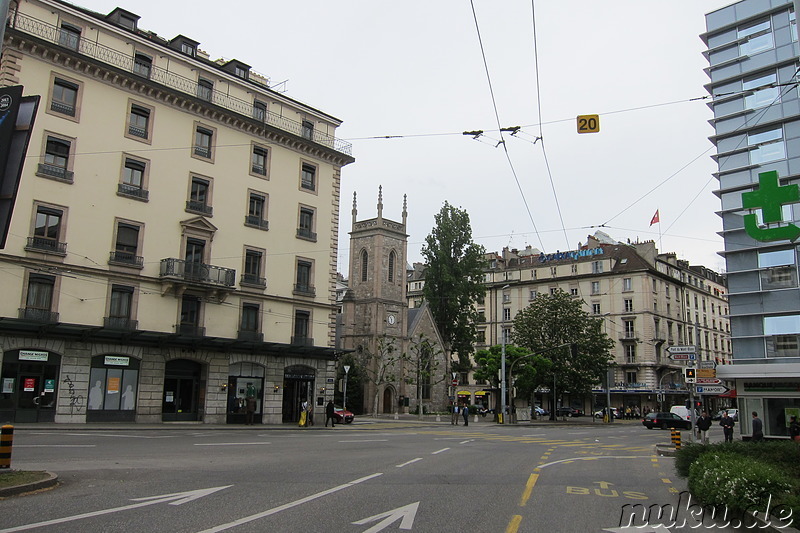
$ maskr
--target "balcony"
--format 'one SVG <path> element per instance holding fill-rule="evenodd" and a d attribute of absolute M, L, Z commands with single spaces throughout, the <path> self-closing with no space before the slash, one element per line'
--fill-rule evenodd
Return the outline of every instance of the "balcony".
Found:
<path fill-rule="evenodd" d="M 70 171 L 63 167 L 49 164 L 39 163 L 37 169 L 37 173 L 38 175 L 52 178 L 71 183 L 73 182 L 74 172 Z"/>
<path fill-rule="evenodd" d="M 138 329 L 138 321 L 123 317 L 104 317 L 104 327 L 108 329 L 127 331 L 134 331 Z"/>
<path fill-rule="evenodd" d="M 297 228 L 296 234 L 298 238 L 309 240 L 316 242 L 317 238 L 317 233 L 305 228 Z"/>
<path fill-rule="evenodd" d="M 314 339 L 304 336 L 291 336 L 291 345 L 298 346 L 314 346 Z"/>
<path fill-rule="evenodd" d="M 109 263 L 114 264 L 134 267 L 139 268 L 143 268 L 143 256 L 137 256 L 129 252 L 117 251 L 110 251 Z"/>
<path fill-rule="evenodd" d="M 241 277 L 240 284 L 243 285 L 252 286 L 261 288 L 265 288 L 267 285 L 266 278 L 253 274 L 243 273 Z"/>
<path fill-rule="evenodd" d="M 186 336 L 195 337 L 205 337 L 205 328 L 194 324 L 182 323 L 184 324 L 177 324 L 175 327 L 178 334 Z"/>
<path fill-rule="evenodd" d="M 212 152 L 210 148 L 204 146 L 194 145 L 194 154 L 199 157 L 207 159 L 211 159 Z"/>
<path fill-rule="evenodd" d="M 232 269 L 199 263 L 189 262 L 180 259 L 172 258 L 161 259 L 160 274 L 161 279 L 169 278 L 186 281 L 186 282 L 223 287 L 233 288 L 235 284 L 235 277 L 236 271 Z"/>
<path fill-rule="evenodd" d="M 71 116 L 75 116 L 75 112 L 76 110 L 74 105 L 53 100 L 50 107 L 52 111 L 61 114 Z"/>
<path fill-rule="evenodd" d="M 45 323 L 57 323 L 59 320 L 59 313 L 48 310 L 27 307 L 19 309 L 19 319 Z"/>
<path fill-rule="evenodd" d="M 265 231 L 269 229 L 269 221 L 265 220 L 258 216 L 247 215 L 245 218 L 245 225 L 251 227 L 257 228 Z"/>
<path fill-rule="evenodd" d="M 50 253 L 61 255 L 66 255 L 66 243 L 58 242 L 57 240 L 43 237 L 28 237 L 27 241 L 26 250 L 31 251 Z"/>
<path fill-rule="evenodd" d="M 213 212 L 213 208 L 203 202 L 190 200 L 186 202 L 185 210 L 191 212 L 196 213 L 207 216 L 212 216 Z"/>
<path fill-rule="evenodd" d="M 146 128 L 139 127 L 132 124 L 128 126 L 128 131 L 129 135 L 146 139 L 148 138 L 148 132 Z"/>
<path fill-rule="evenodd" d="M 118 186 L 118 194 L 124 196 L 130 197 L 136 199 L 146 201 L 149 199 L 149 191 L 137 186 L 123 183 L 119 183 Z"/>
<path fill-rule="evenodd" d="M 315 291 L 315 287 L 310 285 L 304 284 L 295 284 L 294 286 L 293 293 L 294 295 L 315 297 Z"/>

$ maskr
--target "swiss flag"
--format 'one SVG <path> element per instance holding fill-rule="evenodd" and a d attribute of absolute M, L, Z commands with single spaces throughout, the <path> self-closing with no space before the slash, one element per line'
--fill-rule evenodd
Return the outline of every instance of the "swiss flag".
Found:
<path fill-rule="evenodd" d="M 651 220 L 650 225 L 651 226 L 656 223 L 658 223 L 660 222 L 659 215 L 659 210 L 656 210 L 656 211 Z"/>

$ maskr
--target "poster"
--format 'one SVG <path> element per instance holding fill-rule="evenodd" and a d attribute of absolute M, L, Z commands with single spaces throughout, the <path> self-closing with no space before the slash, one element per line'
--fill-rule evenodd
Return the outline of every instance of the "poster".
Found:
<path fill-rule="evenodd" d="M 44 388 L 43 392 L 47 393 L 51 393 L 55 391 L 55 379 L 45 379 L 44 382 Z"/>
<path fill-rule="evenodd" d="M 14 392 L 14 378 L 3 378 L 2 383 L 2 389 L 1 393 L 6 394 L 10 394 Z"/>
<path fill-rule="evenodd" d="M 119 377 L 109 377 L 107 381 L 107 394 L 118 394 L 120 391 L 120 383 L 121 381 Z"/>
<path fill-rule="evenodd" d="M 23 381 L 23 391 L 26 392 L 35 392 L 36 386 L 36 378 L 24 378 Z"/>

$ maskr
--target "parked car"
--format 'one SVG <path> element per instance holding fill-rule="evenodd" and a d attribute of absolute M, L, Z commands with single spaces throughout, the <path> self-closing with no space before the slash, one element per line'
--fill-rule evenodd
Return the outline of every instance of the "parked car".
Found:
<path fill-rule="evenodd" d="M 738 414 L 739 410 L 734 408 L 730 408 L 725 410 L 727 411 L 729 416 L 732 417 L 735 422 L 738 422 Z"/>
<path fill-rule="evenodd" d="M 566 417 L 574 417 L 583 416 L 583 411 L 579 409 L 572 407 L 558 407 L 556 410 L 556 416 L 559 417 L 565 416 Z"/>
<path fill-rule="evenodd" d="M 549 412 L 545 409 L 540 406 L 536 405 L 533 409 L 537 416 L 545 416 L 549 415 Z"/>
<path fill-rule="evenodd" d="M 617 419 L 621 419 L 621 415 L 618 408 L 612 406 L 611 410 L 614 418 Z M 605 416 L 604 415 L 605 408 L 595 412 L 594 415 L 595 418 L 601 419 Z"/>
<path fill-rule="evenodd" d="M 690 419 L 690 410 L 684 406 L 672 406 L 670 409 L 670 413 L 676 414 L 684 420 L 689 421 Z M 700 413 L 695 409 L 695 419 L 698 418 Z"/>
<path fill-rule="evenodd" d="M 663 429 L 691 429 L 691 422 L 683 419 L 682 417 L 674 413 L 660 412 L 652 412 L 645 416 L 642 421 L 643 426 L 649 429 L 653 429 L 657 427 Z"/>
<path fill-rule="evenodd" d="M 344 423 L 348 424 L 353 422 L 354 418 L 354 414 L 350 411 L 344 409 L 340 407 L 334 407 L 334 418 L 337 423 Z"/>

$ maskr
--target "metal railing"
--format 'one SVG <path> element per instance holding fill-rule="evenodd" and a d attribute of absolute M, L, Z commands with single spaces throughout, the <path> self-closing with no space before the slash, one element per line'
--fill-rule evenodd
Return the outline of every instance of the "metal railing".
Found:
<path fill-rule="evenodd" d="M 39 163 L 37 169 L 37 174 L 51 177 L 66 181 L 73 182 L 74 172 L 66 169 L 66 168 L 54 165 L 43 163 Z"/>
<path fill-rule="evenodd" d="M 243 284 L 261 287 L 266 287 L 266 278 L 253 274 L 244 273 L 241 277 L 240 283 Z"/>
<path fill-rule="evenodd" d="M 66 248 L 67 244 L 53 239 L 42 237 L 28 237 L 26 249 L 37 251 L 42 251 L 60 254 L 66 254 Z"/>
<path fill-rule="evenodd" d="M 293 294 L 299 295 L 310 296 L 315 296 L 315 287 L 307 284 L 295 284 L 294 287 Z"/>
<path fill-rule="evenodd" d="M 245 220 L 245 225 L 256 227 L 263 230 L 269 230 L 269 221 L 265 220 L 258 216 L 246 215 Z"/>
<path fill-rule="evenodd" d="M 313 346 L 314 342 L 313 338 L 308 337 L 304 336 L 291 336 L 291 344 L 298 346 Z"/>
<path fill-rule="evenodd" d="M 66 47 L 60 28 L 18 12 L 9 19 L 10 27 L 67 49 L 103 62 L 120 69 L 197 98 L 200 85 L 197 80 L 191 79 L 154 65 L 148 70 L 140 68 L 133 56 L 83 38 L 70 39 Z M 249 118 L 254 116 L 254 102 L 243 100 L 210 88 L 210 94 L 204 93 L 204 100 Z M 287 118 L 266 109 L 265 116 L 265 123 L 300 137 L 305 137 L 308 132 L 301 123 Z M 310 136 L 311 141 L 347 155 L 352 155 L 352 144 L 324 133 L 314 130 Z"/>
<path fill-rule="evenodd" d="M 45 323 L 57 323 L 59 320 L 59 313 L 43 309 L 25 307 L 27 308 L 19 308 L 19 319 L 28 320 Z"/>
<path fill-rule="evenodd" d="M 133 197 L 144 200 L 149 200 L 149 191 L 140 187 L 133 185 L 122 183 L 118 184 L 118 194 Z"/>
<path fill-rule="evenodd" d="M 213 207 L 209 206 L 203 202 L 199 201 L 188 200 L 186 203 L 186 210 L 205 215 L 211 216 L 213 212 Z"/>
<path fill-rule="evenodd" d="M 112 263 L 118 263 L 122 264 L 135 266 L 139 267 L 143 267 L 143 256 L 137 256 L 129 252 L 117 251 L 110 251 L 109 262 Z"/>
<path fill-rule="evenodd" d="M 137 330 L 138 326 L 138 321 L 132 319 L 121 317 L 104 317 L 104 327 L 109 329 L 122 330 L 133 331 Z"/>
<path fill-rule="evenodd" d="M 235 285 L 235 279 L 236 271 L 232 269 L 199 263 L 189 262 L 180 259 L 172 258 L 166 258 L 161 260 L 160 271 L 160 277 L 170 277 L 179 278 L 191 282 L 232 287 Z"/>
<path fill-rule="evenodd" d="M 305 228 L 297 228 L 296 235 L 301 238 L 316 241 L 317 239 L 317 233 Z"/>

